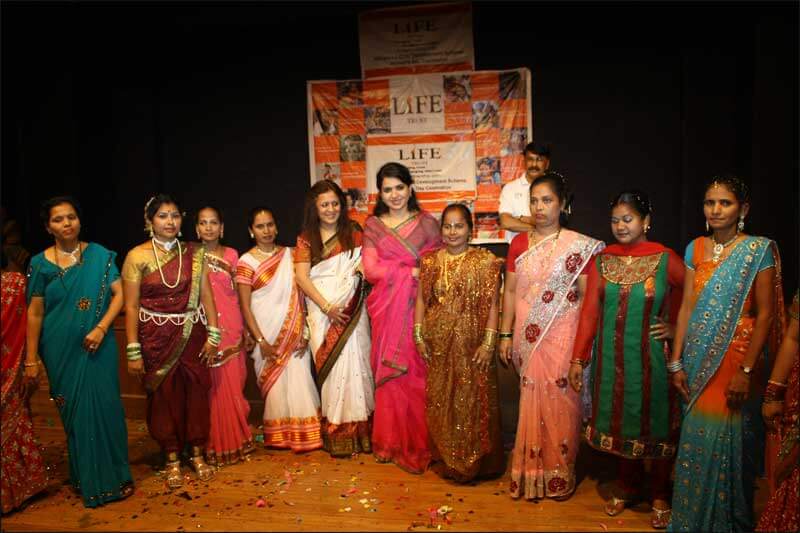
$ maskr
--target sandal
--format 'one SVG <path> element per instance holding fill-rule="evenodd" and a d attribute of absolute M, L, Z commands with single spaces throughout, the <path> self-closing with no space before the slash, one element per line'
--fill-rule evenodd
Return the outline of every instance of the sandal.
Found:
<path fill-rule="evenodd" d="M 124 483 L 120 490 L 120 499 L 125 499 L 133 495 L 135 491 L 134 483 L 131 481 Z"/>
<path fill-rule="evenodd" d="M 177 455 L 174 452 L 169 454 L 168 462 L 166 464 L 167 484 L 170 489 L 176 489 L 182 487 L 183 477 L 181 471 L 181 464 L 179 459 L 177 459 Z M 174 456 L 176 459 L 172 460 Z"/>
<path fill-rule="evenodd" d="M 201 481 L 210 481 L 214 476 L 214 468 L 205 463 L 202 453 L 199 447 L 193 447 L 193 457 L 192 455 L 190 462 L 193 469 Z"/>
<path fill-rule="evenodd" d="M 616 516 L 622 513 L 625 509 L 638 503 L 642 499 L 637 496 L 632 496 L 625 498 L 620 498 L 613 496 L 608 500 L 606 502 L 604 508 L 605 513 L 609 516 Z"/>
<path fill-rule="evenodd" d="M 658 509 L 654 507 L 652 508 L 650 524 L 655 529 L 665 529 L 669 524 L 671 520 L 671 508 L 667 509 Z"/>

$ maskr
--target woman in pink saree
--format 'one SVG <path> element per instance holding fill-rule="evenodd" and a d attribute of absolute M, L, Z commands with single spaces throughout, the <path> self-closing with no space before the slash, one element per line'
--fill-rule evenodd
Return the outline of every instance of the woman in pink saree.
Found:
<path fill-rule="evenodd" d="M 206 455 L 209 464 L 216 465 L 235 464 L 253 450 L 253 442 L 248 420 L 250 406 L 243 393 L 247 374 L 244 327 L 234 280 L 239 254 L 232 248 L 219 244 L 225 230 L 222 215 L 217 208 L 208 206 L 198 210 L 196 227 L 197 235 L 206 247 L 205 267 L 216 307 L 221 331 L 221 341 L 210 367 L 211 387 L 209 392 L 210 406 L 210 424 Z"/>
<path fill-rule="evenodd" d="M 503 316 L 500 332 L 500 355 L 506 364 L 512 361 L 520 376 L 520 408 L 512 465 L 510 491 L 511 497 L 567 499 L 575 489 L 574 465 L 578 447 L 581 418 L 581 397 L 568 386 L 567 378 L 586 280 L 584 269 L 594 255 L 603 249 L 603 242 L 561 227 L 566 224 L 571 198 L 563 177 L 552 171 L 533 181 L 530 188 L 531 210 L 536 226 L 532 231 L 517 235 L 509 247 L 503 304 Z"/>
<path fill-rule="evenodd" d="M 441 247 L 441 236 L 436 218 L 420 209 L 411 186 L 413 182 L 409 169 L 399 163 L 386 163 L 377 173 L 378 200 L 374 212 L 366 221 L 362 254 L 365 276 L 373 286 L 366 303 L 372 326 L 371 364 L 376 385 L 372 440 L 373 452 L 378 462 L 391 462 L 411 473 L 423 473 L 431 459 L 425 413 L 426 368 L 412 340 L 413 315 L 419 275 L 419 261 L 423 254 Z"/>

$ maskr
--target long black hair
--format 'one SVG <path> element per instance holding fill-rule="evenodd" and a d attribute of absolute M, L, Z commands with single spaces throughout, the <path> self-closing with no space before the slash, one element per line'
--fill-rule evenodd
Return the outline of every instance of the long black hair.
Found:
<path fill-rule="evenodd" d="M 378 197 L 373 213 L 376 216 L 380 216 L 388 212 L 389 208 L 382 200 L 380 193 L 382 188 L 383 180 L 388 177 L 398 179 L 410 188 L 413 183 L 413 179 L 409 170 L 405 165 L 394 162 L 385 163 L 378 171 L 376 177 L 377 181 Z M 418 212 L 420 209 L 414 190 L 411 188 L 408 204 L 408 208 L 410 212 Z"/>

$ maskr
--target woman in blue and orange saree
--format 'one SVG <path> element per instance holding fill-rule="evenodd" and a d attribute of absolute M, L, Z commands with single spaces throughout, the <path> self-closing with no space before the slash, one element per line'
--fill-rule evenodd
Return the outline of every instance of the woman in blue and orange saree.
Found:
<path fill-rule="evenodd" d="M 161 194 L 152 198 L 145 206 L 146 227 L 153 233 L 151 239 L 135 247 L 127 254 L 122 273 L 125 298 L 128 372 L 140 376 L 147 394 L 147 423 L 150 434 L 159 444 L 166 457 L 166 480 L 170 489 L 182 486 L 180 454 L 187 447 L 191 448 L 190 464 L 200 480 L 207 481 L 213 477 L 215 470 L 204 462 L 203 451 L 208 441 L 210 428 L 209 396 L 211 388 L 210 366 L 214 362 L 222 337 L 212 291 L 206 275 L 205 246 L 179 241 L 182 216 L 177 204 L 171 197 Z"/>
<path fill-rule="evenodd" d="M 766 238 L 743 234 L 744 221 L 749 209 L 747 188 L 739 178 L 727 176 L 714 179 L 706 189 L 703 207 L 711 236 L 697 238 L 686 247 L 685 262 L 687 269 L 683 299 L 677 322 L 674 352 L 667 366 L 672 382 L 685 402 L 684 415 L 676 462 L 670 531 L 747 531 L 753 529 L 753 494 L 756 475 L 762 467 L 764 431 L 760 410 L 764 380 L 764 350 L 775 353 L 782 328 L 782 296 L 779 255 L 775 243 Z"/>
<path fill-rule="evenodd" d="M 81 493 L 85 507 L 93 507 L 128 496 L 134 492 L 128 461 L 127 432 L 119 385 L 117 345 L 111 327 L 123 304 L 123 295 L 114 253 L 97 244 L 80 241 L 80 207 L 69 197 L 58 197 L 44 202 L 41 215 L 46 229 L 55 239 L 54 245 L 32 258 L 29 269 L 27 347 L 26 377 L 35 378 L 38 368 L 31 364 L 41 357 L 47 372 L 51 395 L 58 409 L 67 438 L 70 482 Z"/>

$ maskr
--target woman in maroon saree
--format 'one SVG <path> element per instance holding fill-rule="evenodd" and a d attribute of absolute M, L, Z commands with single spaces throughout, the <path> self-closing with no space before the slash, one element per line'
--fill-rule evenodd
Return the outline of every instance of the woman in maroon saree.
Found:
<path fill-rule="evenodd" d="M 411 186 L 413 182 L 409 170 L 399 163 L 386 163 L 377 173 L 378 200 L 373 215 L 366 220 L 362 256 L 365 277 L 374 285 L 366 301 L 372 327 L 371 364 L 376 385 L 372 440 L 373 452 L 378 462 L 393 462 L 405 470 L 414 473 L 423 473 L 431 459 L 425 414 L 426 368 L 412 340 L 413 315 L 418 282 L 420 258 L 428 252 L 440 248 L 442 240 L 437 220 L 419 208 Z"/>
<path fill-rule="evenodd" d="M 132 249 L 126 257 L 122 273 L 125 298 L 128 365 L 129 372 L 143 377 L 143 384 L 148 394 L 147 421 L 151 436 L 159 443 L 167 458 L 167 483 L 170 488 L 179 488 L 182 483 L 179 455 L 186 445 L 191 446 L 191 465 L 201 481 L 212 479 L 214 470 L 203 461 L 203 450 L 209 435 L 209 392 L 211 384 L 209 366 L 221 338 L 217 325 L 217 315 L 209 285 L 205 280 L 204 261 L 205 247 L 192 243 L 181 243 L 178 239 L 182 217 L 176 202 L 166 195 L 158 195 L 149 201 L 145 208 L 145 219 L 153 234 L 151 240 Z"/>

